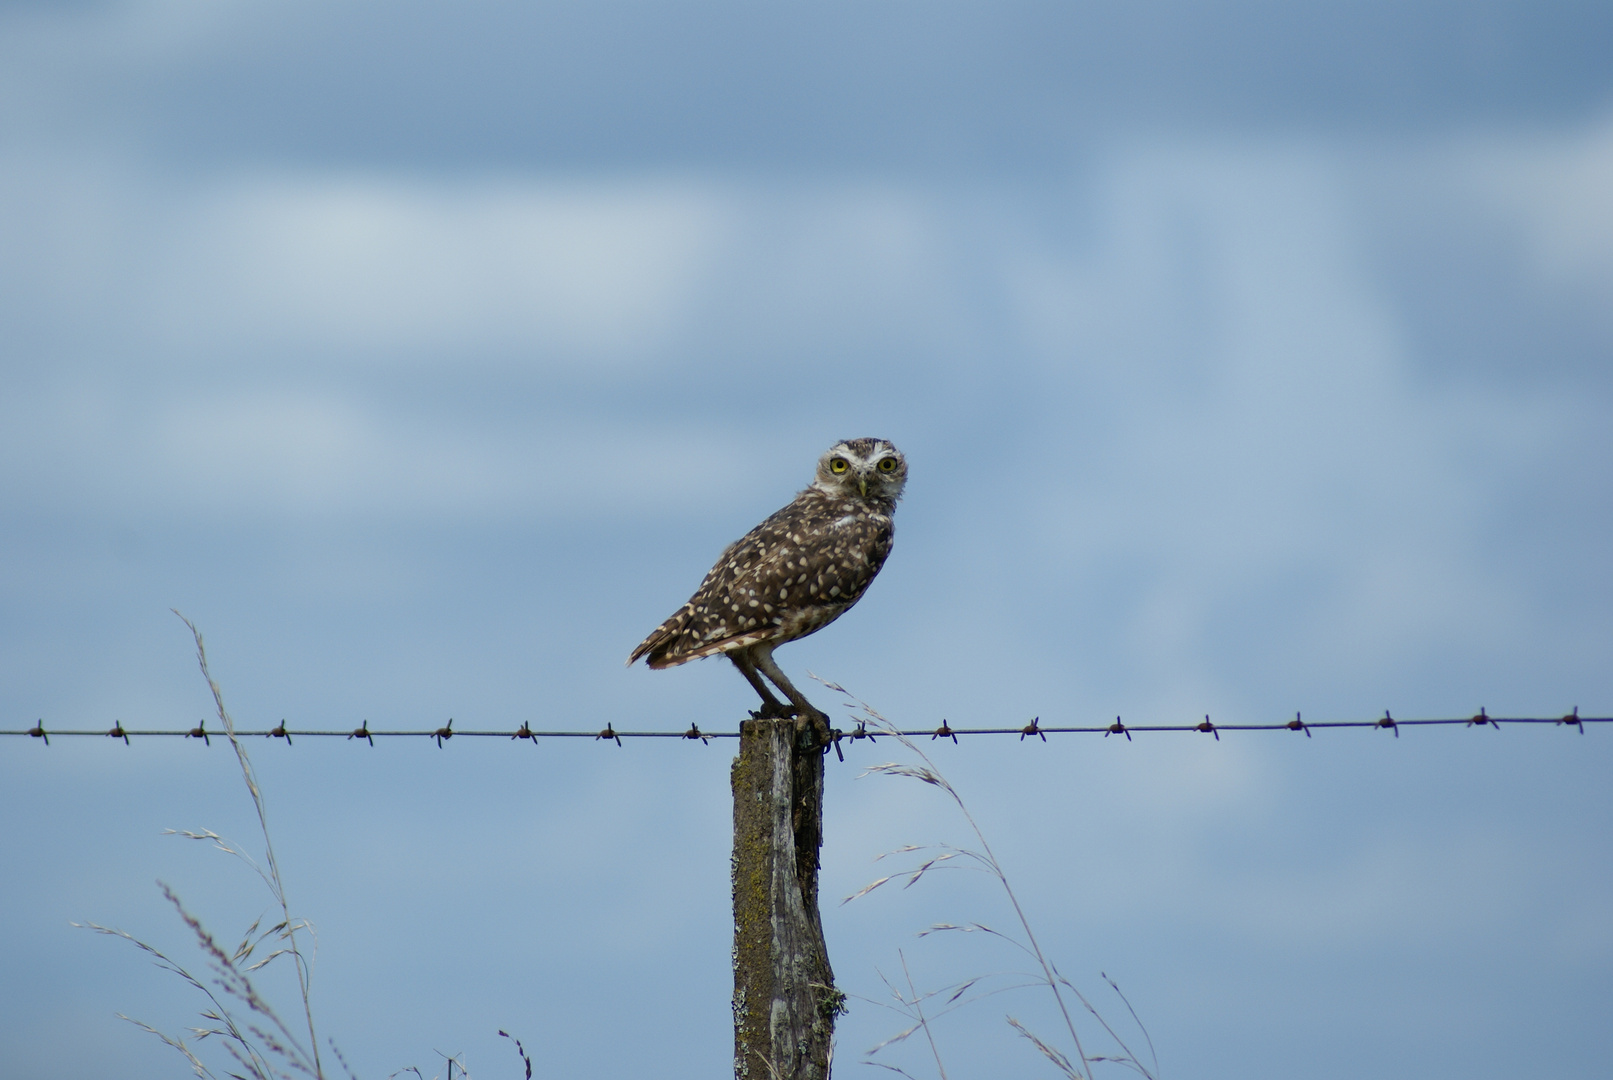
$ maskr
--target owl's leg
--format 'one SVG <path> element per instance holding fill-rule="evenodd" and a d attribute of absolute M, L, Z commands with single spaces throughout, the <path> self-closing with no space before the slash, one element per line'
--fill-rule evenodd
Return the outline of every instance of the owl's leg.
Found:
<path fill-rule="evenodd" d="M 740 650 L 726 654 L 762 698 L 763 703 L 762 708 L 752 715 L 757 719 L 784 718 L 791 715 L 790 710 L 775 697 L 757 672 L 756 666 L 749 654 L 749 650 Z"/>
<path fill-rule="evenodd" d="M 795 706 L 799 717 L 810 720 L 819 738 L 827 740 L 829 729 L 828 716 L 817 709 L 794 687 L 772 659 L 772 646 L 761 644 L 752 647 L 751 658 L 755 666 L 788 697 Z"/>

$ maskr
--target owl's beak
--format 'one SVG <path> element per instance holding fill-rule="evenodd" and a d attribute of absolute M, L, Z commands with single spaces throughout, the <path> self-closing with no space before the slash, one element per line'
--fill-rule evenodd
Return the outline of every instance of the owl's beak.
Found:
<path fill-rule="evenodd" d="M 866 497 L 868 489 L 867 478 L 862 476 L 859 480 L 859 488 L 862 496 Z"/>

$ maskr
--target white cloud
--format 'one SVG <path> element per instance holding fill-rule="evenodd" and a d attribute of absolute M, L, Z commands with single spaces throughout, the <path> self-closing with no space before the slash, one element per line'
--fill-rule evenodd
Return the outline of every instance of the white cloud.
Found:
<path fill-rule="evenodd" d="M 1520 140 L 1484 139 L 1459 148 L 1446 181 L 1478 200 L 1489 212 L 1523 225 L 1534 270 L 1555 287 L 1595 291 L 1603 303 L 1604 315 L 1613 307 L 1613 115 L 1591 128 Z M 1613 330 L 1613 317 L 1609 317 L 1606 327 Z"/>
<path fill-rule="evenodd" d="M 534 352 L 536 362 L 640 359 L 674 333 L 705 284 L 725 226 L 722 204 L 707 191 L 676 183 L 475 182 L 431 185 L 378 178 L 306 177 L 251 180 L 197 193 L 195 201 L 170 208 L 171 234 L 153 239 L 149 310 L 159 341 L 224 359 L 231 351 L 298 350 L 392 359 L 425 355 L 450 362 L 490 350 Z"/>
<path fill-rule="evenodd" d="M 9 497 L 57 509 L 93 506 L 98 513 L 129 515 L 226 516 L 254 521 L 264 518 L 473 515 L 570 519 L 593 514 L 632 514 L 723 494 L 733 488 L 730 478 L 692 464 L 722 457 L 721 432 L 697 436 L 680 429 L 610 420 L 536 420 L 522 426 L 463 425 L 388 413 L 355 398 L 319 391 L 250 390 L 174 393 L 155 402 L 111 394 L 101 385 L 13 402 L 0 442 Z"/>
<path fill-rule="evenodd" d="M 1227 600 L 1285 572 L 1323 583 L 1345 639 L 1388 655 L 1428 633 L 1471 634 L 1511 601 L 1473 561 L 1498 482 L 1544 465 L 1533 448 L 1572 405 L 1557 397 L 1432 386 L 1413 373 L 1412 345 L 1364 254 L 1355 166 L 1337 151 L 1304 145 L 1117 147 L 1099 159 L 1096 183 L 1070 206 L 836 180 L 797 187 L 656 177 L 604 182 L 538 176 L 427 181 L 380 174 L 217 175 L 170 181 L 55 159 L 9 160 L 13 273 L 30 291 L 17 317 L 36 322 L 64 370 L 13 385 L 8 453 L 32 491 L 153 491 L 148 476 L 184 476 L 159 503 L 207 488 L 289 510 L 494 507 L 537 500 L 578 506 L 720 487 L 668 464 L 708 443 L 708 419 L 636 407 L 539 430 L 438 409 L 430 399 L 388 396 L 379 372 L 425 366 L 442 378 L 472 367 L 494 383 L 517 372 L 549 381 L 516 389 L 532 419 L 564 413 L 557 381 L 606 393 L 645 373 L 679 381 L 739 419 L 764 400 L 790 406 L 800 387 L 843 387 L 839 398 L 888 411 L 929 397 L 961 417 L 999 409 L 1048 469 L 1007 479 L 1050 573 L 1080 576 L 1108 556 L 1147 561 L 1152 581 L 1123 632 L 1178 672 Z M 1563 266 L 1600 267 L 1605 131 L 1564 147 L 1518 144 L 1507 190 Z M 1076 240 L 1038 225 L 1073 214 L 1087 222 Z M 573 445 L 616 461 L 597 476 Z M 949 366 L 980 376 L 951 385 Z"/>
<path fill-rule="evenodd" d="M 1551 389 L 1520 394 L 1515 387 L 1441 386 L 1418 376 L 1413 344 L 1362 246 L 1362 206 L 1348 195 L 1354 168 L 1340 153 L 1309 147 L 1175 147 L 1116 154 L 1091 211 L 1099 240 L 1082 250 L 1026 249 L 1010 265 L 1025 334 L 1076 419 L 1036 430 L 1037 459 L 1066 465 L 1043 480 L 1027 534 L 1041 538 L 1041 562 L 1076 583 L 1119 563 L 1140 576 L 1127 622 L 1114 630 L 1162 685 L 1178 684 L 1209 661 L 1217 640 L 1251 631 L 1225 622 L 1258 611 L 1270 627 L 1256 634 L 1280 655 L 1391 665 L 1431 640 L 1470 648 L 1494 642 L 1498 622 L 1521 615 L 1519 584 L 1488 565 L 1486 531 L 1515 476 L 1540 468 L 1556 429 L 1593 420 L 1594 409 Z M 1553 204 L 1555 195 L 1537 189 L 1538 204 Z"/>

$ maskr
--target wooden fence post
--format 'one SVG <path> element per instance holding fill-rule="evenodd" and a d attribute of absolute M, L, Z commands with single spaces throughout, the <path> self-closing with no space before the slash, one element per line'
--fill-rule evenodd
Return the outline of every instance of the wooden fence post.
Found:
<path fill-rule="evenodd" d="M 817 904 L 817 881 L 822 833 L 824 758 L 809 725 L 799 720 L 748 720 L 741 724 L 740 750 L 730 772 L 734 800 L 733 899 L 735 921 L 733 998 L 736 1080 L 828 1080 L 834 1017 L 844 1009 L 844 996 L 834 986 Z"/>

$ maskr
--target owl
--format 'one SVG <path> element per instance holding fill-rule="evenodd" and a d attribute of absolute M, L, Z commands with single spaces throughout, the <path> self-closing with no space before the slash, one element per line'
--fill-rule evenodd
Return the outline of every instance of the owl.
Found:
<path fill-rule="evenodd" d="M 871 437 L 840 441 L 821 456 L 813 482 L 786 505 L 725 550 L 693 596 L 631 652 L 629 666 L 643 656 L 654 670 L 717 654 L 726 654 L 763 700 L 757 718 L 803 717 L 821 733 L 827 732 L 827 718 L 792 685 L 771 657 L 775 647 L 826 627 L 858 601 L 883 565 L 893 545 L 893 514 L 907 481 L 907 464 L 902 454 L 889 442 Z M 789 699 L 788 707 L 773 695 L 769 681 Z"/>

